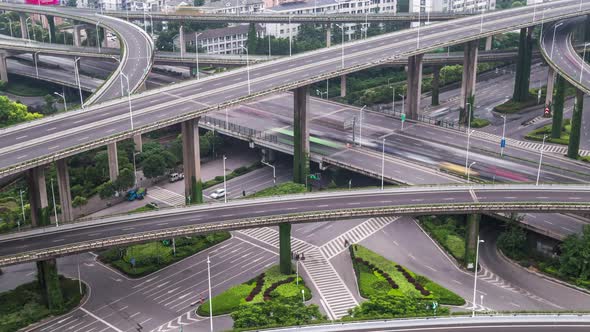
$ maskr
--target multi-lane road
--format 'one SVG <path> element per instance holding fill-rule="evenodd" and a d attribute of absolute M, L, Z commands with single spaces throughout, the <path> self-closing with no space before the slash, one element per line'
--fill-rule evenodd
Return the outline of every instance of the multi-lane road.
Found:
<path fill-rule="evenodd" d="M 75 112 L 14 127 L 3 132 L 0 137 L 8 145 L 0 150 L 0 174 L 4 176 L 94 147 L 131 136 L 135 132 L 143 132 L 176 123 L 252 98 L 305 85 L 320 80 L 386 63 L 397 57 L 405 57 L 449 45 L 456 44 L 534 24 L 540 23 L 535 10 L 550 9 L 545 17 L 546 21 L 583 14 L 590 10 L 590 4 L 583 4 L 581 13 L 578 1 L 569 0 L 553 2 L 536 6 L 534 10 L 526 7 L 445 22 L 371 38 L 337 47 L 328 48 L 237 70 L 198 81 L 182 83 L 156 91 L 144 93 L 134 97 L 132 103 L 134 130 L 131 130 L 128 102 L 121 100 L 92 107 L 92 112 Z M 142 68 L 134 68 L 129 72 L 140 73 Z M 470 28 L 477 25 L 482 26 L 479 31 Z M 138 52 L 143 48 L 139 42 Z"/>

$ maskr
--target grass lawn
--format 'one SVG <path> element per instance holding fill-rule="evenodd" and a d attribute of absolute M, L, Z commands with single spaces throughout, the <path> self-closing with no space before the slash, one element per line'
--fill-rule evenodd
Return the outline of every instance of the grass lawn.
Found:
<path fill-rule="evenodd" d="M 280 273 L 278 264 L 270 268 L 264 272 L 263 284 L 259 293 L 254 296 L 250 302 L 245 300 L 256 286 L 258 277 L 244 283 L 232 287 L 220 294 L 214 297 L 212 303 L 213 315 L 218 315 L 227 314 L 236 311 L 240 305 L 260 303 L 264 301 L 264 292 L 273 284 L 287 279 L 293 276 L 293 281 L 289 283 L 278 286 L 271 294 L 271 298 L 278 297 L 288 297 L 299 296 L 304 288 L 306 300 L 311 299 L 311 292 L 305 285 L 301 276 L 299 279 L 299 285 L 296 285 L 295 274 L 289 275 L 284 275 Z M 197 313 L 202 316 L 209 316 L 209 300 L 207 300 L 197 309 Z"/>
<path fill-rule="evenodd" d="M 465 230 L 465 224 L 460 222 L 455 216 L 425 216 L 419 218 L 420 223 L 430 235 L 450 253 L 453 257 L 459 261 L 463 261 L 465 254 L 465 238 L 464 234 Z"/>
<path fill-rule="evenodd" d="M 175 256 L 170 241 L 165 244 L 161 241 L 153 242 L 125 247 L 117 247 L 102 251 L 99 255 L 100 261 L 113 267 L 130 277 L 141 277 L 147 275 L 210 247 L 226 240 L 230 238 L 230 232 L 219 232 L 206 235 L 200 235 L 188 237 L 180 237 L 175 239 L 176 251 Z M 135 259 L 135 267 L 130 263 Z"/>
<path fill-rule="evenodd" d="M 8 84 L 6 84 L 2 90 L 15 95 L 24 97 L 43 96 L 49 94 L 53 95 L 53 91 L 61 91 L 61 87 L 60 89 L 53 88 L 53 84 L 47 83 L 40 84 L 38 81 L 24 77 L 10 75 Z"/>
<path fill-rule="evenodd" d="M 45 307 L 41 295 L 41 291 L 36 281 L 22 285 L 12 290 L 0 294 L 0 332 L 10 332 L 15 331 L 53 315 L 57 316 L 66 313 L 75 307 L 80 303 L 82 296 L 79 292 L 79 288 L 78 281 L 65 278 L 60 275 L 60 281 L 65 303 L 63 310 L 51 311 Z"/>
<path fill-rule="evenodd" d="M 542 141 L 544 135 L 549 135 L 546 140 L 546 142 L 565 145 L 569 145 L 569 138 L 571 131 L 571 119 L 564 119 L 564 126 L 561 132 L 561 138 L 554 138 L 550 137 L 552 125 L 550 124 L 534 130 L 528 133 L 525 137 L 526 139 L 538 141 Z"/>
<path fill-rule="evenodd" d="M 504 114 L 511 114 L 516 113 L 524 109 L 532 106 L 537 105 L 537 99 L 536 95 L 528 100 L 524 102 L 515 102 L 511 99 L 507 101 L 503 104 L 494 107 L 494 111 Z"/>
<path fill-rule="evenodd" d="M 252 198 L 262 197 L 275 196 L 293 194 L 302 193 L 306 193 L 305 185 L 292 182 L 288 182 L 280 184 L 275 186 L 264 189 L 252 195 L 247 196 Z"/>
<path fill-rule="evenodd" d="M 490 123 L 490 121 L 486 119 L 476 118 L 474 118 L 471 122 L 471 127 L 474 128 L 482 128 L 488 126 Z"/>
<path fill-rule="evenodd" d="M 368 249 L 360 245 L 353 245 L 351 252 L 361 295 L 366 298 L 371 298 L 384 295 L 388 296 L 405 297 L 437 300 L 440 304 L 455 305 L 462 305 L 466 302 L 458 295 L 437 284 L 425 277 L 416 274 L 404 267 L 397 268 L 395 262 L 390 261 Z M 423 295 L 404 275 L 399 269 L 408 273 L 415 281 L 415 283 L 420 285 L 431 294 Z M 389 275 L 400 288 L 394 289 L 387 281 L 383 274 L 377 271 L 379 269 Z M 359 262 L 354 258 L 359 258 L 375 266 L 375 270 L 364 264 Z"/>

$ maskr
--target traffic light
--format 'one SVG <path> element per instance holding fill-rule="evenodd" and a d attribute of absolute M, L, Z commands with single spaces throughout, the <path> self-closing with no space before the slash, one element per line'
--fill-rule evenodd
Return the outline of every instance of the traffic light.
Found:
<path fill-rule="evenodd" d="M 549 106 L 546 106 L 544 110 L 544 112 L 543 116 L 546 117 L 551 117 L 551 110 Z"/>

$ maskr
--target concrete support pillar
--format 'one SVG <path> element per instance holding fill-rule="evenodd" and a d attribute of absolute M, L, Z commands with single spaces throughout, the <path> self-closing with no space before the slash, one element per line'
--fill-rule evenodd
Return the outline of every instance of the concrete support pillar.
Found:
<path fill-rule="evenodd" d="M 7 56 L 7 53 L 5 52 L 0 52 L 0 81 L 4 82 L 8 82 L 7 62 L 6 60 Z"/>
<path fill-rule="evenodd" d="M 179 33 L 179 45 L 180 49 L 181 57 L 184 57 L 186 53 L 186 44 L 184 38 L 184 27 L 182 26 L 180 26 Z"/>
<path fill-rule="evenodd" d="M 60 159 L 56 161 L 57 175 L 58 186 L 61 206 L 61 221 L 73 221 L 73 211 L 71 195 L 71 191 L 67 161 L 66 159 Z"/>
<path fill-rule="evenodd" d="M 201 176 L 199 131 L 198 126 L 199 118 L 183 121 L 181 127 L 183 147 L 184 178 L 186 203 L 189 204 L 202 203 L 203 201 Z"/>
<path fill-rule="evenodd" d="M 114 142 L 107 145 L 108 162 L 109 166 L 109 177 L 112 182 L 114 182 L 117 178 L 119 174 L 118 156 L 117 153 L 117 146 L 116 142 Z"/>
<path fill-rule="evenodd" d="M 468 104 L 471 96 L 475 95 L 475 91 L 477 68 L 478 45 L 480 41 L 476 40 L 464 44 L 464 50 L 463 71 L 461 93 L 461 106 L 460 123 L 467 123 L 468 115 Z M 474 105 L 471 105 L 472 111 L 475 110 Z"/>
<path fill-rule="evenodd" d="M 82 25 L 74 25 L 73 28 L 73 45 L 77 47 L 83 46 L 82 45 L 81 34 L 81 30 L 85 27 Z"/>
<path fill-rule="evenodd" d="M 555 83 L 556 74 L 555 70 L 551 67 L 549 67 L 548 70 L 548 78 L 546 88 L 546 99 L 545 103 L 546 107 L 551 107 L 553 101 L 554 81 Z"/>
<path fill-rule="evenodd" d="M 27 175 L 29 198 L 31 213 L 32 226 L 35 227 L 49 225 L 50 221 L 47 207 L 48 207 L 48 202 L 44 170 L 43 165 L 29 170 Z"/>
<path fill-rule="evenodd" d="M 406 101 L 407 105 L 407 114 L 408 118 L 413 120 L 417 120 L 420 112 L 421 89 L 422 79 L 423 54 L 419 54 L 408 58 L 407 83 L 407 97 Z"/>
<path fill-rule="evenodd" d="M 520 38 L 517 62 L 516 65 L 516 69 L 514 89 L 512 100 L 516 102 L 526 102 L 529 98 L 530 74 L 531 73 L 532 45 L 533 45 L 532 34 L 533 28 L 523 28 L 520 32 Z"/>
<path fill-rule="evenodd" d="M 489 36 L 486 38 L 485 45 L 485 51 L 489 51 L 492 50 L 493 38 L 493 36 Z"/>
<path fill-rule="evenodd" d="M 262 150 L 263 160 L 270 163 L 274 162 L 276 159 L 276 153 L 274 150 L 267 148 Z"/>
<path fill-rule="evenodd" d="M 346 84 L 346 75 L 341 75 L 340 78 L 341 78 L 340 93 L 341 91 L 340 95 L 342 98 L 346 97 L 347 88 Z"/>
<path fill-rule="evenodd" d="M 100 33 L 99 34 L 101 37 L 102 38 L 101 43 L 101 47 L 108 47 L 108 40 L 106 36 L 107 30 L 103 28 L 98 28 L 100 29 Z"/>
<path fill-rule="evenodd" d="M 580 141 L 581 130 L 582 122 L 582 116 L 584 100 L 584 93 L 580 90 L 576 88 L 576 100 L 572 116 L 571 125 L 571 130 L 567 156 L 573 159 L 577 159 L 579 155 Z"/>
<path fill-rule="evenodd" d="M 471 214 L 466 217 L 467 227 L 465 251 L 465 265 L 468 269 L 471 266 L 475 267 L 475 258 L 477 242 L 477 238 L 479 233 L 479 228 L 480 214 Z"/>
<path fill-rule="evenodd" d="M 308 91 L 308 85 L 294 90 L 294 140 L 293 171 L 293 182 L 301 184 L 304 184 L 309 171 L 309 155 L 310 151 L 309 134 L 309 124 L 307 115 L 307 111 L 309 102 Z"/>
<path fill-rule="evenodd" d="M 143 145 L 141 133 L 133 136 L 134 146 L 135 151 L 138 152 L 142 152 L 143 148 L 142 149 Z"/>
<path fill-rule="evenodd" d="M 439 66 L 435 66 L 432 68 L 433 72 L 433 77 L 431 85 L 431 92 L 432 90 L 431 105 L 434 106 L 438 106 L 439 104 L 439 100 L 440 72 L 440 68 Z"/>
<path fill-rule="evenodd" d="M 551 138 L 560 138 L 563 125 L 563 114 L 565 97 L 566 85 L 566 80 L 560 75 L 558 75 L 556 81 L 556 91 L 553 104 L 552 111 L 553 122 L 552 123 Z"/>
<path fill-rule="evenodd" d="M 48 29 L 50 40 L 52 43 L 56 43 L 56 38 L 55 31 L 56 33 L 55 25 L 54 16 L 48 15 L 46 15 L 47 25 L 48 23 Z"/>
<path fill-rule="evenodd" d="M 327 24 L 326 29 L 326 45 L 327 47 L 331 47 L 331 24 Z"/>
<path fill-rule="evenodd" d="M 21 38 L 24 39 L 28 39 L 28 27 L 26 22 L 27 18 L 28 17 L 24 14 L 20 14 L 19 16 L 20 22 Z"/>
<path fill-rule="evenodd" d="M 280 270 L 282 274 L 288 275 L 292 273 L 292 266 L 291 261 L 292 257 L 291 246 L 291 224 L 287 223 L 280 223 L 279 226 L 279 246 L 280 256 L 279 258 Z"/>
<path fill-rule="evenodd" d="M 64 306 L 62 292 L 60 286 L 59 278 L 56 261 L 55 259 L 50 259 L 36 262 L 37 270 L 37 280 L 40 287 L 43 291 L 42 295 L 45 301 L 47 308 L 51 310 L 59 310 Z"/>

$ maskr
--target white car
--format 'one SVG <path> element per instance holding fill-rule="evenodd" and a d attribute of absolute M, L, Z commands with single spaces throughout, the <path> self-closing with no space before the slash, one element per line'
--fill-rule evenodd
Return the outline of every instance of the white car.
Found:
<path fill-rule="evenodd" d="M 182 173 L 173 173 L 169 175 L 169 182 L 174 182 L 179 181 L 184 179 L 184 174 Z"/>
<path fill-rule="evenodd" d="M 224 189 L 222 188 L 216 190 L 210 194 L 210 197 L 214 199 L 218 199 L 224 197 L 225 195 L 226 194 Z"/>

